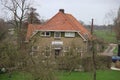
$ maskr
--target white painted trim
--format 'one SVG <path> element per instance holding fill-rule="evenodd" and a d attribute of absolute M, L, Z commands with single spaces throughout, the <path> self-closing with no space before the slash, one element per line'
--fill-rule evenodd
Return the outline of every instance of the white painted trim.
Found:
<path fill-rule="evenodd" d="M 85 38 L 81 33 L 80 35 L 80 31 L 76 31 L 66 30 L 67 31 L 61 30 L 36 30 L 36 33 L 35 34 L 31 34 L 33 35 L 29 38 L 31 38 L 39 31 L 47 31 L 45 32 L 49 31 L 60 32 L 76 32 L 81 36 L 84 41 L 87 41 L 87 39 L 85 39 Z M 55 39 L 55 36 L 54 37 Z M 61 37 L 60 36 L 60 38 L 61 38 Z"/>
<path fill-rule="evenodd" d="M 34 30 L 37 32 L 33 34 L 32 32 L 32 36 L 29 38 L 31 38 L 36 34 L 38 33 L 38 30 Z"/>
<path fill-rule="evenodd" d="M 80 32 L 76 30 L 37 30 L 40 31 L 48 31 L 59 32 Z"/>
<path fill-rule="evenodd" d="M 87 39 L 85 39 L 83 35 L 80 34 L 80 32 L 77 33 L 82 37 L 84 41 L 87 41 Z"/>

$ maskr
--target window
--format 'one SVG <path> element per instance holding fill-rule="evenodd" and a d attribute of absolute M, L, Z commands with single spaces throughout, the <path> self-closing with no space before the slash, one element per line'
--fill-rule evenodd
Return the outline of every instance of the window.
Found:
<path fill-rule="evenodd" d="M 73 32 L 65 32 L 65 37 L 75 37 L 75 33 Z"/>
<path fill-rule="evenodd" d="M 69 52 L 70 48 L 71 47 L 64 47 L 64 52 Z"/>
<path fill-rule="evenodd" d="M 41 32 L 41 36 L 50 36 L 50 32 Z"/>
<path fill-rule="evenodd" d="M 54 35 L 55 38 L 60 38 L 61 36 L 61 32 L 55 32 Z"/>

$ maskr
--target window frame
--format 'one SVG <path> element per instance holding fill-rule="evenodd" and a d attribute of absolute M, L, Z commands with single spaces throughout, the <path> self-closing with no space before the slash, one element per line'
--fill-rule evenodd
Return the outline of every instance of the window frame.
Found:
<path fill-rule="evenodd" d="M 71 38 L 75 37 L 75 32 L 65 32 L 65 37 L 70 37 Z M 72 35 L 71 36 L 71 34 L 72 34 Z"/>
<path fill-rule="evenodd" d="M 45 32 L 41 32 L 41 36 L 50 37 L 51 36 L 51 32 L 48 31 Z M 47 32 L 50 34 L 48 35 L 47 36 Z M 42 33 L 43 33 L 43 34 L 42 35 Z"/>
<path fill-rule="evenodd" d="M 54 32 L 54 38 L 61 38 L 61 32 Z M 56 33 L 60 33 L 59 36 L 60 37 L 56 37 Z"/>

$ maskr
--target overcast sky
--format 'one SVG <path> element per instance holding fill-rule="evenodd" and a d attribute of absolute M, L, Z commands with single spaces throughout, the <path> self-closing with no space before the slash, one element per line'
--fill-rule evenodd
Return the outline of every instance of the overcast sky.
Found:
<path fill-rule="evenodd" d="M 112 22 L 109 19 L 111 18 L 107 19 L 106 20 L 106 15 L 112 12 L 115 12 L 114 15 L 117 15 L 115 14 L 118 9 L 120 5 L 120 0 L 35 0 L 34 5 L 36 6 L 37 10 L 37 11 L 40 15 L 41 17 L 46 19 L 50 18 L 56 14 L 60 8 L 65 9 L 65 12 L 68 13 L 72 14 L 73 16 L 79 20 L 82 20 L 84 23 L 89 24 L 90 24 L 91 18 L 94 18 L 95 20 L 95 22 L 93 23 L 101 25 L 104 24 L 108 24 Z"/>
<path fill-rule="evenodd" d="M 35 0 L 33 3 L 33 7 L 37 8 L 37 9 L 36 13 L 37 11 L 41 17 L 42 18 L 46 19 L 50 19 L 52 17 L 57 13 L 60 8 L 61 10 L 61 8 L 65 10 L 65 13 L 69 13 L 73 15 L 76 19 L 77 17 L 77 20 L 81 20 L 82 21 L 86 24 L 90 24 L 91 23 L 91 19 L 94 18 L 94 23 L 100 25 L 108 24 L 112 22 L 112 18 L 111 20 L 112 17 L 107 18 L 109 17 L 107 16 L 106 18 L 106 15 L 110 13 L 111 15 L 111 13 L 114 15 L 116 15 L 118 9 L 120 5 L 120 0 Z M 5 14 L 9 14 L 8 12 L 6 13 L 2 13 Z M 0 17 L 3 17 L 3 15 L 0 15 Z M 1 10 L 0 12 L 2 12 Z M 111 12 L 115 12 L 113 13 Z"/>

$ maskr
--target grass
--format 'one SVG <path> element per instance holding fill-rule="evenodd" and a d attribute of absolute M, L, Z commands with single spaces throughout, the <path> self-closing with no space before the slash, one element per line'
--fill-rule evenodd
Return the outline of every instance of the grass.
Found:
<path fill-rule="evenodd" d="M 112 32 L 108 30 L 95 30 L 94 33 L 98 38 L 100 38 L 109 43 L 116 43 L 116 37 L 115 32 Z"/>
<path fill-rule="evenodd" d="M 32 75 L 28 73 L 20 72 L 13 72 L 12 71 L 11 76 L 9 79 L 9 74 L 8 73 L 0 74 L 0 80 L 33 80 Z"/>
<path fill-rule="evenodd" d="M 92 73 L 86 72 L 72 72 L 70 76 L 68 72 L 63 72 L 65 73 L 60 73 L 58 77 L 59 79 L 60 80 L 93 80 Z M 119 80 L 120 78 L 120 74 L 119 76 L 120 72 L 120 71 L 104 70 L 106 71 L 97 71 L 97 80 Z"/>
<path fill-rule="evenodd" d="M 68 72 L 64 71 L 60 71 L 56 73 L 56 78 L 57 76 L 58 80 L 93 80 L 92 73 L 90 72 L 71 72 L 71 74 Z M 120 78 L 120 71 L 106 70 L 100 70 L 98 71 L 97 72 L 97 80 L 119 80 Z M 9 75 L 7 73 L 5 74 L 0 74 L 0 80 L 33 80 L 32 74 L 31 76 L 29 73 L 15 72 L 14 72 L 13 71 L 12 76 L 11 78 L 8 78 Z"/>

